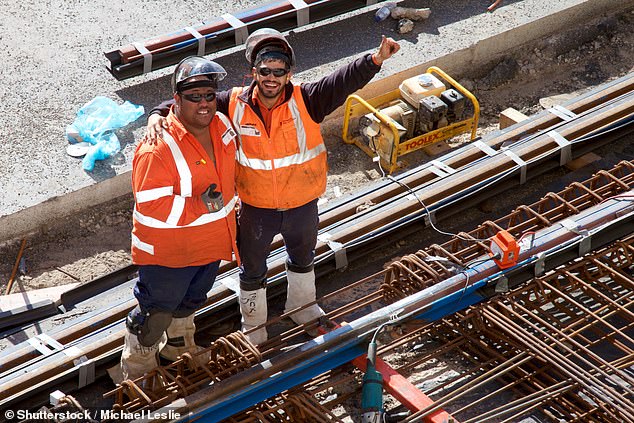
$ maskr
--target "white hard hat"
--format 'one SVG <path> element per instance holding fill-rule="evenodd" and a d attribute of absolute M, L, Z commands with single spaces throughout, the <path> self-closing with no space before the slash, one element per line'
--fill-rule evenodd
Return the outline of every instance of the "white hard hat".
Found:
<path fill-rule="evenodd" d="M 270 28 L 262 28 L 252 33 L 247 39 L 245 43 L 245 56 L 247 61 L 251 66 L 255 66 L 258 61 L 258 56 L 263 59 L 267 54 L 271 58 L 275 58 L 286 61 L 291 67 L 295 65 L 295 57 L 293 49 L 282 34 L 277 30 Z"/>

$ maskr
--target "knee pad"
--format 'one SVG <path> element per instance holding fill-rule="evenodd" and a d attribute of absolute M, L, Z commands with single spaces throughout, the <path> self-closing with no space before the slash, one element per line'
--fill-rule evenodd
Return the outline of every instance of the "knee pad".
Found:
<path fill-rule="evenodd" d="M 170 325 L 172 318 L 172 313 L 158 310 L 148 311 L 143 311 L 138 305 L 128 315 L 126 321 L 126 326 L 130 333 L 136 336 L 140 344 L 147 347 L 153 346 L 161 337 L 164 332 Z"/>

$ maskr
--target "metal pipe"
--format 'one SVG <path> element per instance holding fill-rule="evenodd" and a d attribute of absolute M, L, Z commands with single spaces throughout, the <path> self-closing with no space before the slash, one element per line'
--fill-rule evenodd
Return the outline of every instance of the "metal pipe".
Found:
<path fill-rule="evenodd" d="M 289 0 L 281 0 L 243 11 L 234 13 L 234 17 L 246 25 L 248 32 L 252 32 L 258 29 L 266 27 L 274 28 L 280 31 L 285 31 L 299 27 L 301 22 L 294 5 Z M 178 63 L 181 59 L 189 55 L 198 54 L 198 39 L 186 28 L 166 35 L 154 37 L 142 44 L 152 55 L 151 70 L 155 70 Z M 236 31 L 223 17 L 216 17 L 194 28 L 204 39 L 212 42 L 204 42 L 204 54 L 208 54 L 235 46 L 241 40 L 236 35 Z M 143 74 L 144 70 L 144 55 L 132 44 L 116 50 L 103 53 L 110 61 L 109 71 L 119 80 Z M 370 3 L 365 0 L 306 0 L 310 24 L 362 8 Z"/>

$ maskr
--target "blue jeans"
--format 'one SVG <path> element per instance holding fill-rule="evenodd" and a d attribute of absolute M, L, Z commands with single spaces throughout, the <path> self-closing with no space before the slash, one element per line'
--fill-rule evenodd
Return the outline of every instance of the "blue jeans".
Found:
<path fill-rule="evenodd" d="M 240 277 L 242 285 L 253 286 L 264 281 L 268 270 L 266 260 L 270 252 L 271 243 L 275 235 L 282 234 L 289 260 L 294 265 L 300 267 L 312 266 L 314 258 L 319 223 L 317 199 L 304 205 L 296 208 L 281 211 L 274 209 L 265 209 L 256 207 L 243 203 L 239 216 L 239 234 L 238 239 L 239 251 L 242 263 Z"/>
<path fill-rule="evenodd" d="M 192 266 L 180 268 L 172 268 L 156 265 L 147 265 L 139 266 L 139 279 L 134 288 L 134 294 L 142 310 L 146 311 L 155 310 L 170 312 L 176 318 L 189 316 L 206 302 L 207 294 L 212 288 L 219 269 L 220 261 L 201 266 Z"/>

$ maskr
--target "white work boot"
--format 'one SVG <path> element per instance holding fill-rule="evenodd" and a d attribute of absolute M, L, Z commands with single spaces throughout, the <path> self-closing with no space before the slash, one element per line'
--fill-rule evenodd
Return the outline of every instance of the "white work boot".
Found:
<path fill-rule="evenodd" d="M 147 347 L 140 344 L 136 335 L 132 334 L 126 330 L 124 340 L 124 344 L 119 365 L 107 370 L 115 384 L 119 384 L 124 380 L 133 380 L 139 378 L 159 365 L 158 361 L 157 353 L 165 344 L 167 340 L 165 333 L 151 346 Z"/>
<path fill-rule="evenodd" d="M 260 325 L 266 323 L 267 319 L 267 306 L 266 289 L 264 288 L 248 291 L 241 288 L 239 294 L 240 308 L 242 319 L 242 333 Z M 266 341 L 268 337 L 266 327 L 260 329 L 245 335 L 254 345 L 258 345 Z"/>
<path fill-rule="evenodd" d="M 180 318 L 173 317 L 169 327 L 166 329 L 167 339 L 167 343 L 160 351 L 160 356 L 171 361 L 175 361 L 183 354 L 188 352 L 193 355 L 198 352 L 205 349 L 195 344 L 194 336 L 195 332 L 194 313 L 186 317 Z M 202 354 L 194 356 L 197 366 L 206 366 L 210 359 L 210 352 L 206 354 Z"/>
<path fill-rule="evenodd" d="M 315 301 L 316 297 L 315 277 L 314 270 L 306 273 L 298 273 L 287 269 L 287 279 L 288 283 L 287 292 L 287 298 L 285 306 L 285 313 L 291 310 Z M 298 325 L 302 325 L 326 314 L 316 303 L 306 308 L 291 314 L 289 317 Z"/>

